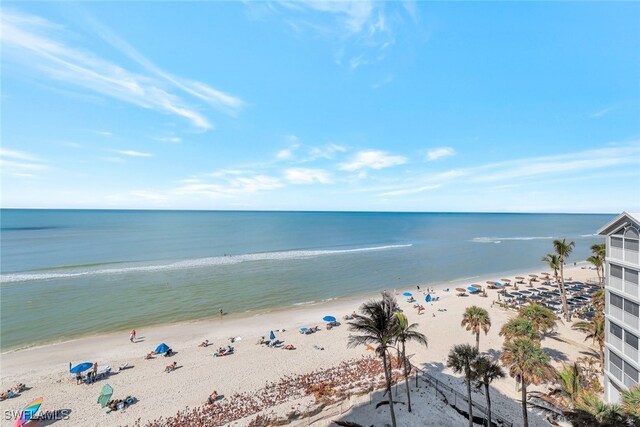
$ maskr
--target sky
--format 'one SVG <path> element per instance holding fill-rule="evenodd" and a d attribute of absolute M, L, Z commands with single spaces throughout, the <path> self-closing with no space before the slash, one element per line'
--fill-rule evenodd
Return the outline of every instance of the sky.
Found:
<path fill-rule="evenodd" d="M 2 207 L 49 208 L 520 212 L 640 212 L 640 3 L 586 2 L 253 2 L 5 2 L 1 5 L 1 135 Z"/>

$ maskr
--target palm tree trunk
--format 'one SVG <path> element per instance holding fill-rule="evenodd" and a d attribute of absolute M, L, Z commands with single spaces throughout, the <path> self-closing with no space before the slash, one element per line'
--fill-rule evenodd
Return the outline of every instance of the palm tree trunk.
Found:
<path fill-rule="evenodd" d="M 388 369 L 388 363 L 387 358 L 386 349 L 385 349 L 382 356 L 383 360 L 383 368 L 385 376 L 386 385 L 387 391 L 389 398 L 389 405 L 391 417 L 392 427 L 397 427 L 392 395 L 391 388 L 391 382 L 390 373 Z"/>
<path fill-rule="evenodd" d="M 599 354 L 600 358 L 601 370 L 602 374 L 604 374 L 605 366 L 604 348 L 604 344 L 601 343 L 599 346 L 600 350 Z"/>
<path fill-rule="evenodd" d="M 479 351 L 480 332 L 479 330 L 476 334 L 476 350 Z"/>
<path fill-rule="evenodd" d="M 571 321 L 571 316 L 568 309 L 567 299 L 566 292 L 564 284 L 564 280 L 563 269 L 564 260 L 561 260 L 560 267 L 560 291 L 563 308 L 564 314 L 565 314 L 565 318 L 567 321 Z"/>
<path fill-rule="evenodd" d="M 466 379 L 468 396 L 468 413 L 469 427 L 473 427 L 473 420 L 472 407 L 471 386 L 471 381 L 468 379 Z"/>
<path fill-rule="evenodd" d="M 404 368 L 405 384 L 407 393 L 408 407 L 408 411 L 410 412 L 412 411 L 411 406 L 410 388 L 409 386 L 408 379 L 407 360 L 405 350 L 405 343 L 406 342 L 402 341 L 402 357 Z"/>
<path fill-rule="evenodd" d="M 522 390 L 521 388 L 522 394 L 522 406 L 524 427 L 528 427 L 528 421 L 527 404 L 527 399 L 526 401 L 527 394 L 526 389 L 526 385 L 523 381 L 522 384 Z"/>
<path fill-rule="evenodd" d="M 487 427 L 491 427 L 491 401 L 489 391 L 489 385 L 485 383 L 485 389 L 487 405 Z"/>

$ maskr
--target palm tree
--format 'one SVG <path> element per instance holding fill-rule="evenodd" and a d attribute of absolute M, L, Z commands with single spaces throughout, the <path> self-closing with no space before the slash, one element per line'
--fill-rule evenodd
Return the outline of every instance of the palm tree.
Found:
<path fill-rule="evenodd" d="M 575 323 L 572 328 L 583 332 L 587 334 L 584 340 L 592 339 L 593 343 L 598 345 L 599 349 L 600 363 L 604 373 L 604 355 L 605 333 L 605 318 L 601 315 L 596 315 L 589 321 L 583 321 Z"/>
<path fill-rule="evenodd" d="M 348 346 L 353 347 L 360 345 L 374 345 L 376 353 L 382 360 L 386 384 L 386 391 L 389 397 L 389 406 L 390 410 L 392 427 L 396 427 L 396 421 L 392 396 L 391 391 L 391 368 L 389 360 L 388 350 L 393 346 L 397 332 L 397 321 L 394 315 L 395 299 L 389 294 L 383 291 L 381 300 L 375 300 L 364 303 L 360 308 L 360 315 L 349 323 L 349 330 L 357 334 L 349 336 Z"/>
<path fill-rule="evenodd" d="M 407 341 L 415 341 L 427 347 L 428 343 L 426 336 L 416 330 L 418 326 L 418 323 L 409 324 L 407 317 L 402 312 L 396 312 L 395 315 L 397 323 L 396 339 L 401 345 L 401 351 L 404 373 L 408 402 L 408 411 L 411 412 L 411 403 L 410 388 L 408 382 L 408 360 L 406 356 L 406 350 L 405 345 Z"/>
<path fill-rule="evenodd" d="M 592 303 L 594 307 L 598 314 L 603 315 L 604 315 L 605 301 L 605 296 L 604 291 L 605 290 L 602 289 L 595 291 L 592 296 Z"/>
<path fill-rule="evenodd" d="M 530 320 L 540 335 L 543 336 L 550 332 L 557 326 L 557 322 L 555 314 L 548 308 L 538 303 L 533 303 L 520 309 L 519 316 Z"/>
<path fill-rule="evenodd" d="M 545 395 L 540 393 L 539 396 L 550 403 L 564 411 L 574 408 L 576 402 L 578 402 L 582 394 L 589 386 L 588 382 L 578 364 L 575 362 L 567 366 L 563 364 L 563 369 L 557 372 L 557 380 L 558 386 Z"/>
<path fill-rule="evenodd" d="M 447 361 L 447 366 L 452 368 L 454 373 L 463 373 L 467 385 L 468 401 L 468 411 L 469 427 L 473 427 L 472 399 L 471 394 L 471 381 L 474 380 L 474 372 L 472 368 L 475 361 L 479 354 L 477 349 L 468 344 L 459 344 L 461 345 L 456 345 L 450 350 Z"/>
<path fill-rule="evenodd" d="M 574 410 L 569 412 L 568 414 L 573 426 L 578 427 L 615 427 L 624 425 L 628 425 L 625 419 L 625 414 L 620 406 L 613 404 L 607 404 L 600 400 L 598 396 L 590 392 L 584 393 L 576 403 Z"/>
<path fill-rule="evenodd" d="M 563 306 L 563 310 L 565 317 L 567 321 L 571 321 L 571 314 L 568 309 L 567 299 L 566 292 L 564 284 L 564 265 L 565 261 L 569 256 L 575 246 L 575 242 L 567 242 L 565 238 L 561 240 L 554 240 L 553 245 L 558 259 L 560 270 L 560 279 L 559 285 L 562 302 Z"/>
<path fill-rule="evenodd" d="M 491 427 L 491 403 L 489 386 L 494 380 L 505 377 L 504 372 L 498 363 L 493 361 L 485 356 L 479 356 L 474 362 L 472 367 L 474 372 L 474 376 L 477 383 L 477 388 L 484 387 L 484 391 L 486 396 L 487 406 L 487 426 Z"/>
<path fill-rule="evenodd" d="M 487 334 L 491 325 L 491 321 L 487 310 L 476 306 L 471 306 L 466 308 L 461 322 L 461 326 L 466 326 L 466 330 L 470 331 L 476 335 L 476 351 L 479 351 L 479 343 L 481 330 Z"/>
<path fill-rule="evenodd" d="M 555 375 L 555 371 L 549 364 L 550 359 L 549 355 L 544 352 L 538 343 L 528 338 L 521 337 L 505 342 L 501 356 L 502 363 L 508 368 L 510 376 L 519 378 L 522 385 L 522 408 L 524 427 L 528 427 L 527 398 L 527 385 L 532 384 L 537 384 L 551 380 Z"/>
<path fill-rule="evenodd" d="M 505 342 L 519 337 L 526 337 L 534 341 L 540 342 L 541 336 L 532 321 L 526 318 L 518 316 L 518 317 L 513 318 L 503 325 L 499 333 L 500 336 L 504 336 Z"/>
<path fill-rule="evenodd" d="M 596 267 L 599 279 L 601 289 L 604 285 L 604 271 L 606 252 L 606 246 L 603 242 L 602 244 L 595 244 L 591 246 L 591 250 L 594 255 L 586 260 L 593 263 Z M 590 259 L 594 258 L 595 262 Z"/>
<path fill-rule="evenodd" d="M 599 257 L 594 255 L 587 258 L 586 260 L 595 266 L 598 278 L 598 281 L 601 288 L 603 287 L 603 278 L 601 272 L 603 268 L 604 264 L 604 260 Z"/>
<path fill-rule="evenodd" d="M 546 256 L 542 258 L 542 261 L 547 263 L 549 266 L 554 272 L 554 277 L 557 282 L 558 280 L 558 272 L 560 268 L 559 260 L 557 255 L 555 254 L 547 254 Z"/>

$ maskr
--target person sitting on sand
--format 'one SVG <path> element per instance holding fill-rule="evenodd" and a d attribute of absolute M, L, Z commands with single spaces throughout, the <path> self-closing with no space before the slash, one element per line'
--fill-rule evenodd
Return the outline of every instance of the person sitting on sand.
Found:
<path fill-rule="evenodd" d="M 79 385 L 83 383 L 82 375 L 79 371 L 76 375 L 76 384 Z"/>
<path fill-rule="evenodd" d="M 169 348 L 164 355 L 165 357 L 169 357 L 175 354 L 173 350 L 170 348 Z"/>
<path fill-rule="evenodd" d="M 206 339 L 198 345 L 200 346 L 198 347 L 206 347 L 210 344 L 209 343 L 208 339 Z"/>
<path fill-rule="evenodd" d="M 216 390 L 208 397 L 207 402 L 208 404 L 212 404 L 217 400 L 219 396 Z"/>
<path fill-rule="evenodd" d="M 297 348 L 292 345 L 293 344 L 290 344 L 283 346 L 282 349 L 289 350 L 294 350 Z"/>
<path fill-rule="evenodd" d="M 418 311 L 418 315 L 424 314 L 422 313 L 425 311 L 425 307 L 423 305 L 419 305 L 417 311 Z"/>
<path fill-rule="evenodd" d="M 22 383 L 17 383 L 10 389 L 16 393 L 19 393 L 25 390 L 26 389 L 26 385 Z"/>
<path fill-rule="evenodd" d="M 174 371 L 177 367 L 177 362 L 175 361 L 171 364 L 166 366 L 164 370 L 164 372 L 168 372 L 167 373 Z"/>
<path fill-rule="evenodd" d="M 146 360 L 153 359 L 155 354 L 155 352 L 151 351 L 151 352 L 145 355 L 144 358 Z"/>
<path fill-rule="evenodd" d="M 265 342 L 265 337 L 263 336 L 261 336 L 259 340 L 257 342 L 258 346 L 259 345 L 265 344 L 266 340 Z"/>

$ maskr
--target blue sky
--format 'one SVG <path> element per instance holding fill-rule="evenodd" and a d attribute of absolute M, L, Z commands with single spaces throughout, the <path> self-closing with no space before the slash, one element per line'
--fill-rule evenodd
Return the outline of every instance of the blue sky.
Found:
<path fill-rule="evenodd" d="M 2 3 L 2 207 L 199 209 L 578 212 L 612 212 L 640 209 L 640 3 L 555 3 L 361 2 L 350 3 L 182 2 Z"/>

